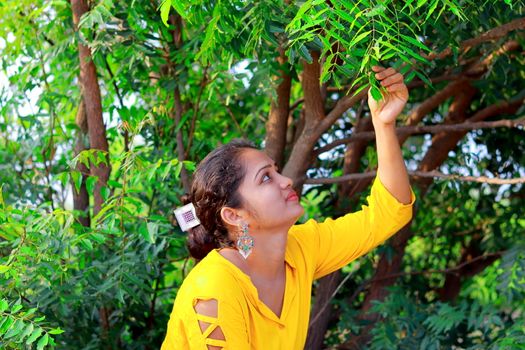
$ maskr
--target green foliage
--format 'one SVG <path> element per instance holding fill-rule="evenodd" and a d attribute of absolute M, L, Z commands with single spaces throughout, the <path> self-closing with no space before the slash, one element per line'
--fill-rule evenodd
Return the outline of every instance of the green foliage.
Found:
<path fill-rule="evenodd" d="M 398 67 L 414 85 L 408 109 L 415 108 L 449 83 L 441 78 L 460 73 L 463 66 L 492 55 L 506 39 L 522 41 L 518 31 L 462 52 L 459 43 L 523 15 L 523 1 L 487 1 L 482 3 L 460 0 L 396 1 L 305 1 L 288 3 L 281 1 L 95 1 L 80 22 L 81 33 L 74 33 L 70 3 L 66 1 L 19 1 L 0 3 L 0 84 L 0 130 L 0 348 L 117 349 L 158 348 L 163 338 L 175 295 L 192 264 L 185 246 L 185 237 L 173 219 L 172 210 L 181 204 L 183 168 L 191 175 L 196 163 L 219 144 L 243 136 L 261 145 L 266 133 L 265 124 L 282 68 L 292 76 L 291 102 L 300 107 L 304 96 L 300 80 L 304 64 L 320 53 L 325 110 L 329 112 L 346 93 L 356 93 L 370 85 L 375 99 L 381 92 L 369 70 L 374 63 Z M 525 229 L 522 185 L 501 187 L 437 180 L 424 198 L 418 198 L 419 210 L 411 228 L 416 233 L 407 246 L 402 266 L 403 275 L 387 299 L 372 308 L 383 316 L 372 332 L 371 348 L 423 349 L 461 347 L 467 349 L 513 349 L 524 342 L 524 278 L 523 233 Z M 472 131 L 442 166 L 443 172 L 509 177 L 522 177 L 525 151 L 523 129 Z M 74 151 L 77 144 L 89 146 L 89 136 L 83 135 L 76 121 L 80 103 L 78 42 L 89 45 L 99 78 L 109 151 Z M 471 83 L 479 90 L 468 113 L 472 114 L 495 103 L 523 97 L 524 59 L 512 53 L 496 56 L 481 77 Z M 331 325 L 325 343 L 335 346 L 363 330 L 364 324 L 357 320 L 367 286 L 375 271 L 375 254 L 360 262 L 360 270 L 343 270 L 352 274 L 333 302 L 341 317 Z M 302 200 L 308 217 L 320 219 L 360 208 L 365 193 L 337 199 L 337 185 L 304 188 Z M 440 301 L 439 292 L 448 274 L 440 272 L 455 267 L 461 260 L 463 249 L 472 243 L 478 253 L 503 255 L 477 274 L 463 278 L 456 302 Z M 319 140 L 317 147 L 351 135 L 358 120 L 367 116 L 366 107 L 349 109 Z M 344 147 L 315 158 L 308 177 L 343 175 Z M 99 214 L 93 214 L 93 196 L 98 178 L 75 167 L 110 164 L 111 176 L 102 192 L 105 202 Z M 403 149 L 412 170 L 425 155 L 431 138 L 412 137 Z M 291 109 L 286 157 L 301 125 L 301 108 Z M 452 102 L 447 100 L 423 119 L 423 126 L 442 123 Z M 359 161 L 359 171 L 369 171 L 377 165 L 375 148 L 370 143 Z M 74 209 L 72 197 L 85 187 L 91 204 L 85 213 Z M 439 61 L 429 61 L 427 54 L 440 52 L 449 47 L 453 54 Z M 184 160 L 176 153 L 178 131 L 183 132 Z M 183 21 L 180 43 L 174 43 L 177 14 Z M 181 122 L 175 123 L 176 90 L 180 96 Z M 289 58 L 284 65 L 276 61 L 281 51 Z M 428 83 L 433 77 L 435 90 L 417 87 Z M 87 214 L 92 220 L 87 228 L 80 223 Z M 523 108 L 507 116 L 513 118 L 523 115 Z M 383 246 L 377 253 L 393 251 Z"/>
<path fill-rule="evenodd" d="M 356 93 L 372 85 L 372 94 L 377 100 L 381 97 L 378 84 L 373 75 L 368 75 L 371 65 L 391 63 L 405 74 L 414 68 L 407 78 L 408 82 L 416 75 L 424 81 L 430 83 L 417 65 L 428 63 L 423 54 L 432 51 L 424 42 L 425 37 L 419 31 L 429 22 L 437 22 L 443 14 L 449 13 L 465 21 L 464 7 L 473 5 L 469 1 L 461 2 L 454 0 L 406 1 L 407 2 L 361 0 L 356 2 L 344 1 L 328 2 L 321 0 L 310 0 L 285 6 L 279 1 L 250 2 L 228 1 L 201 6 L 199 2 L 164 0 L 160 8 L 162 20 L 166 26 L 171 4 L 182 17 L 192 24 L 207 23 L 205 32 L 197 57 L 208 63 L 213 56 L 229 62 L 241 56 L 258 58 L 261 63 L 270 50 L 283 49 L 293 64 L 299 57 L 309 63 L 313 62 L 310 50 L 320 51 L 322 64 L 321 82 L 333 81 L 336 87 L 342 86 L 349 78 L 353 81 L 350 87 Z"/>
<path fill-rule="evenodd" d="M 55 345 L 53 335 L 58 335 L 64 332 L 61 328 L 56 328 L 42 327 L 45 316 L 36 317 L 37 308 L 32 308 L 26 311 L 23 310 L 23 306 L 20 299 L 9 305 L 6 299 L 0 299 L 0 311 L 1 315 L 0 322 L 0 344 L 7 349 L 14 349 L 19 348 L 21 343 L 30 346 L 36 343 L 36 349 L 40 350 L 49 345 L 51 346 Z"/>

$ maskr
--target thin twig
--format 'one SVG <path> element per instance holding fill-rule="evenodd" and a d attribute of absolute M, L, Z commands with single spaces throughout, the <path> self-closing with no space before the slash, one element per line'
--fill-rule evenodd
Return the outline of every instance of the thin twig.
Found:
<path fill-rule="evenodd" d="M 198 115 L 200 102 L 203 91 L 208 82 L 207 72 L 210 66 L 209 63 L 205 68 L 203 72 L 203 76 L 201 81 L 196 103 L 193 109 L 194 112 L 192 118 L 190 126 L 190 130 L 188 134 L 188 138 L 187 145 L 185 153 L 185 159 L 189 158 L 189 154 L 193 140 L 196 121 Z"/>
<path fill-rule="evenodd" d="M 436 171 L 430 171 L 426 172 L 422 171 L 409 171 L 408 176 L 416 178 L 439 178 L 449 180 L 468 182 L 474 182 L 500 185 L 507 184 L 518 184 L 525 183 L 525 177 L 507 179 L 497 178 L 489 178 L 485 176 L 464 176 L 452 174 L 446 174 Z M 303 180 L 305 184 L 331 184 L 357 180 L 374 178 L 376 175 L 376 171 L 369 171 L 371 172 L 359 173 L 354 173 L 332 178 L 312 178 Z"/>
<path fill-rule="evenodd" d="M 116 82 L 116 80 L 114 74 L 111 69 L 109 63 L 107 54 L 104 58 L 105 65 L 108 72 L 110 76 L 110 79 L 115 90 L 120 105 L 120 109 L 123 109 L 124 107 L 123 99 L 119 88 Z M 123 127 L 124 137 L 124 142 L 125 152 L 129 152 L 129 132 L 127 128 Z"/>
<path fill-rule="evenodd" d="M 324 311 L 331 301 L 347 281 L 354 273 L 358 269 L 358 265 L 354 270 L 347 274 L 345 277 L 339 284 L 334 291 L 323 305 L 322 307 L 312 320 L 310 322 L 310 327 L 317 321 L 320 316 Z"/>
<path fill-rule="evenodd" d="M 499 252 L 490 253 L 478 256 L 472 259 L 462 263 L 454 267 L 446 269 L 434 269 L 419 271 L 414 271 L 395 273 L 376 278 L 372 278 L 361 283 L 356 289 L 350 298 L 350 302 L 354 300 L 359 294 L 362 291 L 371 283 L 377 281 L 394 278 L 405 276 L 422 275 L 437 273 L 443 274 L 456 273 L 464 267 L 480 260 L 483 260 L 492 257 L 500 257 L 507 251 L 497 251 Z M 353 274 L 353 272 L 351 272 L 343 279 L 334 292 L 326 302 L 310 323 L 311 325 L 315 322 L 337 293 Z"/>
<path fill-rule="evenodd" d="M 525 118 L 523 117 L 518 119 L 512 120 L 507 119 L 487 122 L 466 122 L 457 124 L 439 125 L 432 125 L 426 126 L 422 125 L 414 126 L 401 126 L 396 128 L 396 133 L 398 136 L 417 135 L 447 131 L 451 132 L 458 131 L 464 131 L 480 129 L 504 127 L 511 128 L 525 127 Z M 317 155 L 323 153 L 340 145 L 362 140 L 373 140 L 375 137 L 375 131 L 368 131 L 366 132 L 360 132 L 346 138 L 340 139 L 321 147 L 320 147 L 313 151 Z"/>

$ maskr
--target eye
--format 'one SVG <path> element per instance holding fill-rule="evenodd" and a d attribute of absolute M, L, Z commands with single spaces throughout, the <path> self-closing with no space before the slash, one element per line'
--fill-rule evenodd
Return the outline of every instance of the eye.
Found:
<path fill-rule="evenodd" d="M 271 178 L 268 173 L 267 173 L 263 175 L 262 180 L 263 183 L 271 180 Z"/>

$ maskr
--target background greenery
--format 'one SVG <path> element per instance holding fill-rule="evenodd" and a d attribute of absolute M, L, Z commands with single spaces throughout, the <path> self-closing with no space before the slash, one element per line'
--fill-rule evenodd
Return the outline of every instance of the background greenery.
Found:
<path fill-rule="evenodd" d="M 523 1 L 418 0 L 304 1 L 92 1 L 87 12 L 77 12 L 69 2 L 19 0 L 0 3 L 0 262 L 0 348 L 159 349 L 177 290 L 194 263 L 188 256 L 184 236 L 172 218 L 196 163 L 215 147 L 236 137 L 245 137 L 266 148 L 300 189 L 307 216 L 321 219 L 357 209 L 364 200 L 376 163 L 365 93 L 368 86 L 376 98 L 381 91 L 368 71 L 372 64 L 392 65 L 404 73 L 412 96 L 398 124 L 407 127 L 400 137 L 418 199 L 415 220 L 386 245 L 315 284 L 308 349 L 525 349 L 525 210 L 524 55 L 525 19 Z M 93 63 L 100 99 L 87 84 L 80 62 Z M 81 48 L 89 48 L 89 58 L 78 58 Z M 93 125 L 106 125 L 96 136 Z M 337 145 L 333 141 L 355 137 Z"/>

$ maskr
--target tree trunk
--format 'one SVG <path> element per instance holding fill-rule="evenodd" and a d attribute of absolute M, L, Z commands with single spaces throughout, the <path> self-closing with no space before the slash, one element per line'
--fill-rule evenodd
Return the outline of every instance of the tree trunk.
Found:
<path fill-rule="evenodd" d="M 314 305 L 312 309 L 311 317 L 305 349 L 312 350 L 322 349 L 324 338 L 331 316 L 333 308 L 330 302 L 331 297 L 341 280 L 341 271 L 339 270 L 320 279 L 315 292 L 315 296 Z M 347 145 L 345 154 L 343 170 L 344 174 L 354 173 L 359 170 L 360 160 L 366 149 L 368 141 L 358 141 Z M 348 191 L 349 185 L 345 183 L 338 187 L 338 196 L 337 211 L 342 212 L 348 212 L 350 207 L 348 199 Z M 372 127 L 371 118 L 359 118 L 353 132 L 355 134 L 365 131 L 369 131 Z"/>
<path fill-rule="evenodd" d="M 321 278 L 315 292 L 315 300 L 312 308 L 310 322 L 308 330 L 308 334 L 304 350 L 317 350 L 322 348 L 325 334 L 331 315 L 333 308 L 331 304 L 331 297 L 341 280 L 341 272 L 339 270 Z"/>
<path fill-rule="evenodd" d="M 73 192 L 73 200 L 74 210 L 82 212 L 78 220 L 84 227 L 90 227 L 89 196 L 86 186 L 86 178 L 89 173 L 89 169 L 82 162 L 78 162 L 75 169 L 81 173 L 82 181 L 79 191 L 77 192 L 74 184 L 72 184 Z M 79 129 L 77 135 L 77 139 L 74 151 L 75 157 L 83 151 L 89 149 L 88 128 L 84 102 L 82 100 L 79 106 L 76 117 L 76 123 Z"/>
<path fill-rule="evenodd" d="M 176 148 L 179 162 L 183 162 L 185 159 L 185 153 L 181 122 L 184 110 L 181 99 L 180 91 L 178 86 L 176 83 L 174 90 L 174 116 L 175 128 L 177 128 L 176 135 L 176 141 L 177 145 Z M 174 27 L 172 33 L 175 49 L 178 50 L 182 47 L 182 20 L 179 14 L 173 14 L 169 16 L 170 22 Z M 180 174 L 183 187 L 186 193 L 189 193 L 191 188 L 191 181 L 188 173 L 185 167 L 183 166 Z M 174 72 L 176 71 L 175 67 L 172 67 L 171 71 Z M 172 61 L 168 63 L 172 66 Z"/>
<path fill-rule="evenodd" d="M 91 149 L 98 150 L 105 153 L 104 160 L 106 161 L 99 164 L 90 164 L 91 174 L 98 178 L 94 191 L 94 203 L 93 213 L 94 217 L 101 210 L 104 200 L 101 193 L 101 189 L 106 186 L 110 172 L 108 145 L 105 126 L 103 122 L 100 89 L 98 83 L 96 68 L 93 61 L 90 48 L 84 45 L 79 40 L 78 44 L 80 64 L 80 83 L 83 101 L 85 105 L 85 111 L 88 129 L 89 141 Z M 78 34 L 81 35 L 78 31 L 78 24 L 80 19 L 89 9 L 87 2 L 84 0 L 71 0 L 74 27 Z M 109 327 L 109 310 L 104 306 L 99 307 L 99 315 L 102 331 L 102 339 L 108 341 Z"/>
<path fill-rule="evenodd" d="M 108 148 L 108 144 L 106 136 L 106 129 L 103 122 L 100 90 L 98 82 L 96 68 L 93 61 L 90 48 L 78 41 L 78 45 L 80 62 L 80 82 L 87 120 L 89 140 L 91 149 L 98 150 L 105 153 L 105 162 L 90 165 L 91 170 L 91 174 L 98 178 L 94 192 L 94 205 L 93 214 L 95 215 L 100 211 L 104 200 L 101 194 L 101 188 L 106 186 L 110 172 Z M 71 0 L 73 19 L 75 30 L 78 30 L 78 24 L 80 19 L 89 9 L 86 0 Z"/>
<path fill-rule="evenodd" d="M 284 154 L 286 142 L 287 127 L 290 103 L 290 92 L 292 79 L 289 73 L 289 68 L 284 50 L 280 50 L 280 54 L 277 60 L 281 67 L 279 76 L 280 82 L 277 88 L 277 99 L 271 102 L 270 112 L 266 128 L 265 148 L 266 152 L 277 164 L 280 169 L 284 164 Z"/>
<path fill-rule="evenodd" d="M 299 192 L 302 187 L 302 179 L 311 163 L 313 149 L 318 139 L 318 135 L 317 131 L 319 124 L 325 116 L 324 109 L 324 102 L 322 98 L 320 86 L 320 75 L 319 52 L 311 52 L 314 61 L 310 64 L 305 62 L 303 63 L 304 70 L 302 76 L 302 84 L 304 96 L 304 101 L 305 125 L 301 133 L 293 147 L 289 158 L 283 170 L 283 174 L 289 177 L 293 180 L 295 189 Z"/>

